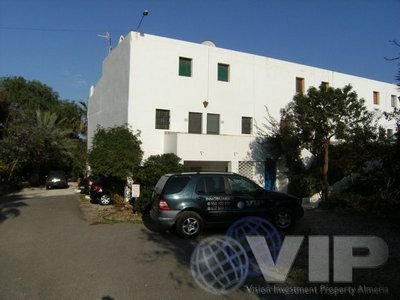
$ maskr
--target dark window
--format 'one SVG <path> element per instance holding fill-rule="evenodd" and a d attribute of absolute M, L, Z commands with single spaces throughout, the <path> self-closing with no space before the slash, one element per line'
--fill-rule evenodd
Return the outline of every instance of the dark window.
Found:
<path fill-rule="evenodd" d="M 327 91 L 329 87 L 329 83 L 327 82 L 321 82 L 321 88 L 323 91 Z"/>
<path fill-rule="evenodd" d="M 204 176 L 200 177 L 196 187 L 196 193 L 199 194 L 224 194 L 226 193 L 225 189 L 225 185 L 223 176 L 219 175 L 211 175 L 207 176 Z"/>
<path fill-rule="evenodd" d="M 219 119 L 220 115 L 218 114 L 207 114 L 207 134 L 219 134 L 219 126 L 220 122 Z"/>
<path fill-rule="evenodd" d="M 304 78 L 296 77 L 296 93 L 304 93 Z"/>
<path fill-rule="evenodd" d="M 379 105 L 379 92 L 375 91 L 373 93 L 373 104 L 375 105 Z"/>
<path fill-rule="evenodd" d="M 196 189 L 196 193 L 199 194 L 205 194 L 206 192 L 206 188 L 205 181 L 204 177 L 200 177 L 197 184 Z"/>
<path fill-rule="evenodd" d="M 387 137 L 389 138 L 393 136 L 393 129 L 387 129 Z"/>
<path fill-rule="evenodd" d="M 391 95 L 391 107 L 397 107 L 397 97 L 395 95 Z"/>
<path fill-rule="evenodd" d="M 251 134 L 252 128 L 252 118 L 250 117 L 242 117 L 242 128 L 241 133 L 244 134 Z"/>
<path fill-rule="evenodd" d="M 161 194 L 163 187 L 164 189 L 165 184 L 169 178 L 170 177 L 164 176 L 162 176 L 158 181 L 155 187 L 155 191 L 157 194 Z"/>
<path fill-rule="evenodd" d="M 168 110 L 156 109 L 156 121 L 155 128 L 158 129 L 169 129 L 170 123 L 170 111 Z"/>
<path fill-rule="evenodd" d="M 190 177 L 187 176 L 183 177 L 179 177 L 181 176 L 177 177 L 171 177 L 166 186 L 165 193 L 166 195 L 178 193 L 182 191 L 186 186 L 190 180 Z"/>
<path fill-rule="evenodd" d="M 228 82 L 229 80 L 229 65 L 225 64 L 218 63 L 218 81 L 223 81 Z"/>
<path fill-rule="evenodd" d="M 232 194 L 236 195 L 245 194 L 251 194 L 256 192 L 261 189 L 260 188 L 260 187 L 251 181 L 241 177 L 228 177 L 228 182 L 230 186 Z"/>
<path fill-rule="evenodd" d="M 201 134 L 202 132 L 202 113 L 199 113 L 189 112 L 189 125 L 188 132 L 191 133 Z"/>
<path fill-rule="evenodd" d="M 179 57 L 179 75 L 182 76 L 191 77 L 192 75 L 192 59 L 189 58 Z"/>

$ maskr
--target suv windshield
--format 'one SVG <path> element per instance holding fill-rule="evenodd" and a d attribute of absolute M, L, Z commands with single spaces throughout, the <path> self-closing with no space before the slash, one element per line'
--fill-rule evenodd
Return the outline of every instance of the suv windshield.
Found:
<path fill-rule="evenodd" d="M 232 194 L 236 195 L 241 194 L 250 194 L 255 193 L 258 189 L 259 191 L 260 187 L 254 183 L 249 180 L 244 179 L 246 178 L 236 177 L 227 177 L 228 181 L 230 185 Z"/>

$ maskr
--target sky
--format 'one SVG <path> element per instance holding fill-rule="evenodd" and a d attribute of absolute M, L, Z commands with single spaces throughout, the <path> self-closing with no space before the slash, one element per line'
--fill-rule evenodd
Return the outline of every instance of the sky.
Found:
<path fill-rule="evenodd" d="M 398 62 L 384 59 L 399 56 L 400 48 L 389 41 L 396 40 L 400 42 L 400 0 L 208 0 L 0 0 L 0 76 L 21 76 L 29 80 L 38 80 L 53 88 L 64 99 L 76 101 L 87 101 L 90 87 L 99 80 L 102 70 L 102 62 L 107 54 L 107 41 L 97 35 L 111 34 L 113 47 L 117 44 L 119 37 L 137 28 L 144 10 L 149 10 L 149 15 L 144 18 L 140 30 L 145 33 L 198 43 L 211 39 L 218 47 L 260 55 L 392 83 L 398 71 Z"/>

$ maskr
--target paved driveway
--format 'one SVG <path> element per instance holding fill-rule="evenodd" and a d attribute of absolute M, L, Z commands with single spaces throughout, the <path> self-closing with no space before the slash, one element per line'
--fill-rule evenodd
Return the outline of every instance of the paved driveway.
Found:
<path fill-rule="evenodd" d="M 168 233 L 162 234 L 152 232 L 143 225 L 137 224 L 89 225 L 82 218 L 77 199 L 72 187 L 68 190 L 26 190 L 21 194 L 17 194 L 0 200 L 0 299 L 176 299 L 202 299 L 217 298 L 200 289 L 192 279 L 189 266 L 190 256 L 195 246 L 194 242 L 186 241 Z M 251 299 L 255 296 L 244 290 L 229 295 L 228 299 Z"/>

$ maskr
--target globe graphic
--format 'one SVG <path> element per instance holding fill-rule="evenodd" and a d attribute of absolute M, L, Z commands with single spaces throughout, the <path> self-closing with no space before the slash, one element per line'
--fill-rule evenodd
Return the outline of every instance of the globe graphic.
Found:
<path fill-rule="evenodd" d="M 262 236 L 265 238 L 273 259 L 275 263 L 282 244 L 282 239 L 280 233 L 272 223 L 265 219 L 260 217 L 245 217 L 240 219 L 231 225 L 227 231 L 225 236 L 232 238 L 239 243 L 245 250 L 249 259 L 249 276 L 258 276 L 262 274 L 252 250 L 248 242 L 247 241 L 246 236 Z"/>
<path fill-rule="evenodd" d="M 227 294 L 234 291 L 242 286 L 247 277 L 249 264 L 248 258 L 245 249 L 236 241 L 230 237 L 222 236 L 215 236 L 202 240 L 191 255 L 191 270 L 193 278 L 200 287 L 213 294 L 218 295 Z"/>

